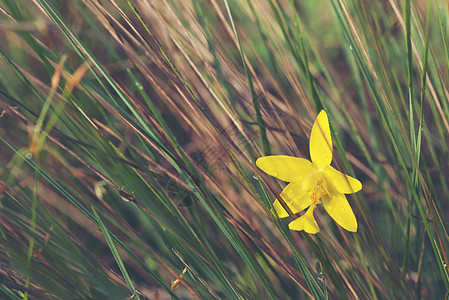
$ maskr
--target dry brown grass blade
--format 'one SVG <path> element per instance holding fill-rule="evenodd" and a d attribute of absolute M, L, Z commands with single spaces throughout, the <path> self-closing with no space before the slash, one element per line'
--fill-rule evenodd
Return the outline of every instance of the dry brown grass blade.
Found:
<path fill-rule="evenodd" d="M 434 102 L 439 112 L 441 119 L 445 126 L 447 132 L 449 132 L 449 122 L 444 114 L 443 109 L 437 94 L 434 86 L 432 82 L 428 80 L 427 84 L 432 96 Z M 394 11 L 397 18 L 404 32 L 405 32 L 405 24 L 401 13 L 397 4 L 393 0 L 389 0 L 389 2 Z M 422 59 L 417 50 L 416 45 L 414 40 L 412 38 L 412 46 L 413 54 L 415 55 L 415 59 L 418 63 L 420 68 L 422 69 Z M 444 91 L 447 97 L 449 97 L 449 93 L 446 87 L 444 87 Z M 424 39 L 421 35 L 421 41 L 424 45 Z M 427 76 L 429 77 L 429 73 Z"/>

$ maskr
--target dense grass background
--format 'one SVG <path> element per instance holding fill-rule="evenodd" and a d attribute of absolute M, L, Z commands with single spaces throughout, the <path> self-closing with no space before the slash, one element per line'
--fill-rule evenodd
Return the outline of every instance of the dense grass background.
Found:
<path fill-rule="evenodd" d="M 12 299 L 443 299 L 449 291 L 448 258 L 448 184 L 449 84 L 448 3 L 441 1 L 383 1 L 191 0 L 187 1 L 117 0 L 38 0 L 28 1 L 0 0 L 0 140 L 0 298 Z M 255 160 L 263 155 L 280 154 L 309 158 L 308 139 L 314 119 L 322 108 L 329 114 L 334 144 L 334 167 L 361 180 L 364 189 L 348 198 L 360 224 L 357 234 L 344 231 L 320 208 L 315 213 L 322 231 L 316 235 L 288 231 L 289 218 L 281 220 L 271 213 L 272 203 L 286 185 L 256 169 Z"/>

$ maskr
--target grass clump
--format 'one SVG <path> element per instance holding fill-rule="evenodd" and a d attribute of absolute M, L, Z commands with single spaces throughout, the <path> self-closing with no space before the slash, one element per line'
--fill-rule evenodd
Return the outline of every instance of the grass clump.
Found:
<path fill-rule="evenodd" d="M 447 96 L 449 56 L 447 41 L 448 3 L 425 1 L 352 2 L 336 0 L 324 1 L 204 1 L 38 0 L 29 2 L 0 0 L 0 251 L 0 298 L 14 299 L 441 299 L 449 292 L 447 219 L 449 106 Z M 275 154 L 309 158 L 309 135 L 316 116 L 323 109 L 328 113 L 334 148 L 332 166 L 360 181 L 364 189 L 347 197 L 359 223 L 357 233 L 346 232 L 318 207 L 315 215 L 321 231 L 315 235 L 289 230 L 290 218 L 280 220 L 271 208 L 286 184 L 260 171 L 254 162 L 260 157 Z"/>

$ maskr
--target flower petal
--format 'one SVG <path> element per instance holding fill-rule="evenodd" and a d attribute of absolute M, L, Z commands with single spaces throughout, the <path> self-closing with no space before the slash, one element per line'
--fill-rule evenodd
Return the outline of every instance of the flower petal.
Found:
<path fill-rule="evenodd" d="M 277 214 L 279 218 L 285 218 L 289 216 L 288 212 L 284 209 L 279 200 L 276 199 L 274 203 L 273 202 L 273 207 Z M 292 211 L 293 214 L 295 214 L 300 211 L 295 211 L 295 209 L 289 205 L 289 207 Z"/>
<path fill-rule="evenodd" d="M 359 180 L 344 174 L 333 168 L 332 166 L 329 166 L 325 169 L 324 173 L 326 180 L 331 183 L 336 190 L 341 193 L 345 194 L 349 194 L 358 192 L 363 187 Z"/>
<path fill-rule="evenodd" d="M 288 156 L 281 155 L 277 156 L 269 156 L 261 157 L 257 159 L 256 164 L 261 170 L 270 175 L 280 179 L 284 181 L 291 182 L 298 181 L 309 174 L 314 171 L 315 168 L 311 162 L 303 158 L 292 157 Z"/>
<path fill-rule="evenodd" d="M 316 165 L 319 170 L 331 164 L 332 158 L 332 142 L 331 135 L 328 118 L 326 113 L 323 109 L 318 115 L 312 128 L 310 139 L 310 154 L 312 162 Z"/>
<path fill-rule="evenodd" d="M 347 230 L 352 232 L 356 232 L 358 227 L 356 218 L 344 194 L 335 192 L 330 195 L 328 194 L 322 197 L 322 201 L 325 208 L 329 215 L 342 227 Z"/>
<path fill-rule="evenodd" d="M 307 193 L 302 190 L 302 181 L 294 182 L 287 185 L 280 195 L 284 201 L 292 211 L 293 215 L 305 209 L 311 205 L 312 201 Z M 278 214 L 279 218 L 284 218 L 290 216 L 277 199 L 273 204 L 274 208 Z"/>
<path fill-rule="evenodd" d="M 310 175 L 302 180 L 302 187 L 305 192 L 310 192 L 316 189 L 324 180 L 324 176 L 323 178 L 322 172 L 317 171 L 310 174 Z"/>
<path fill-rule="evenodd" d="M 308 233 L 315 234 L 319 232 L 319 227 L 313 215 L 313 210 L 315 209 L 315 205 L 312 205 L 304 215 L 295 220 L 290 223 L 289 224 L 289 229 L 299 231 L 303 230 Z"/>

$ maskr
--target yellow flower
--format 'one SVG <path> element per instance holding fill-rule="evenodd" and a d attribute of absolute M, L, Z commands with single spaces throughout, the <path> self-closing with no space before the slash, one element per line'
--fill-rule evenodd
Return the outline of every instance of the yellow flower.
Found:
<path fill-rule="evenodd" d="M 285 188 L 280 195 L 291 211 L 295 214 L 309 207 L 306 213 L 289 224 L 291 230 L 303 231 L 313 234 L 319 232 L 319 227 L 313 215 L 316 205 L 322 203 L 328 214 L 341 226 L 348 231 L 357 232 L 357 220 L 344 194 L 350 194 L 361 190 L 362 186 L 358 180 L 342 173 L 330 166 L 332 159 L 332 142 L 328 118 L 326 113 L 323 109 L 319 114 L 312 128 L 310 139 L 310 152 L 311 162 L 306 159 L 281 155 L 261 157 L 256 161 L 256 165 L 265 172 L 284 181 L 290 182 Z M 272 205 L 281 219 L 290 216 L 277 199 Z"/>

